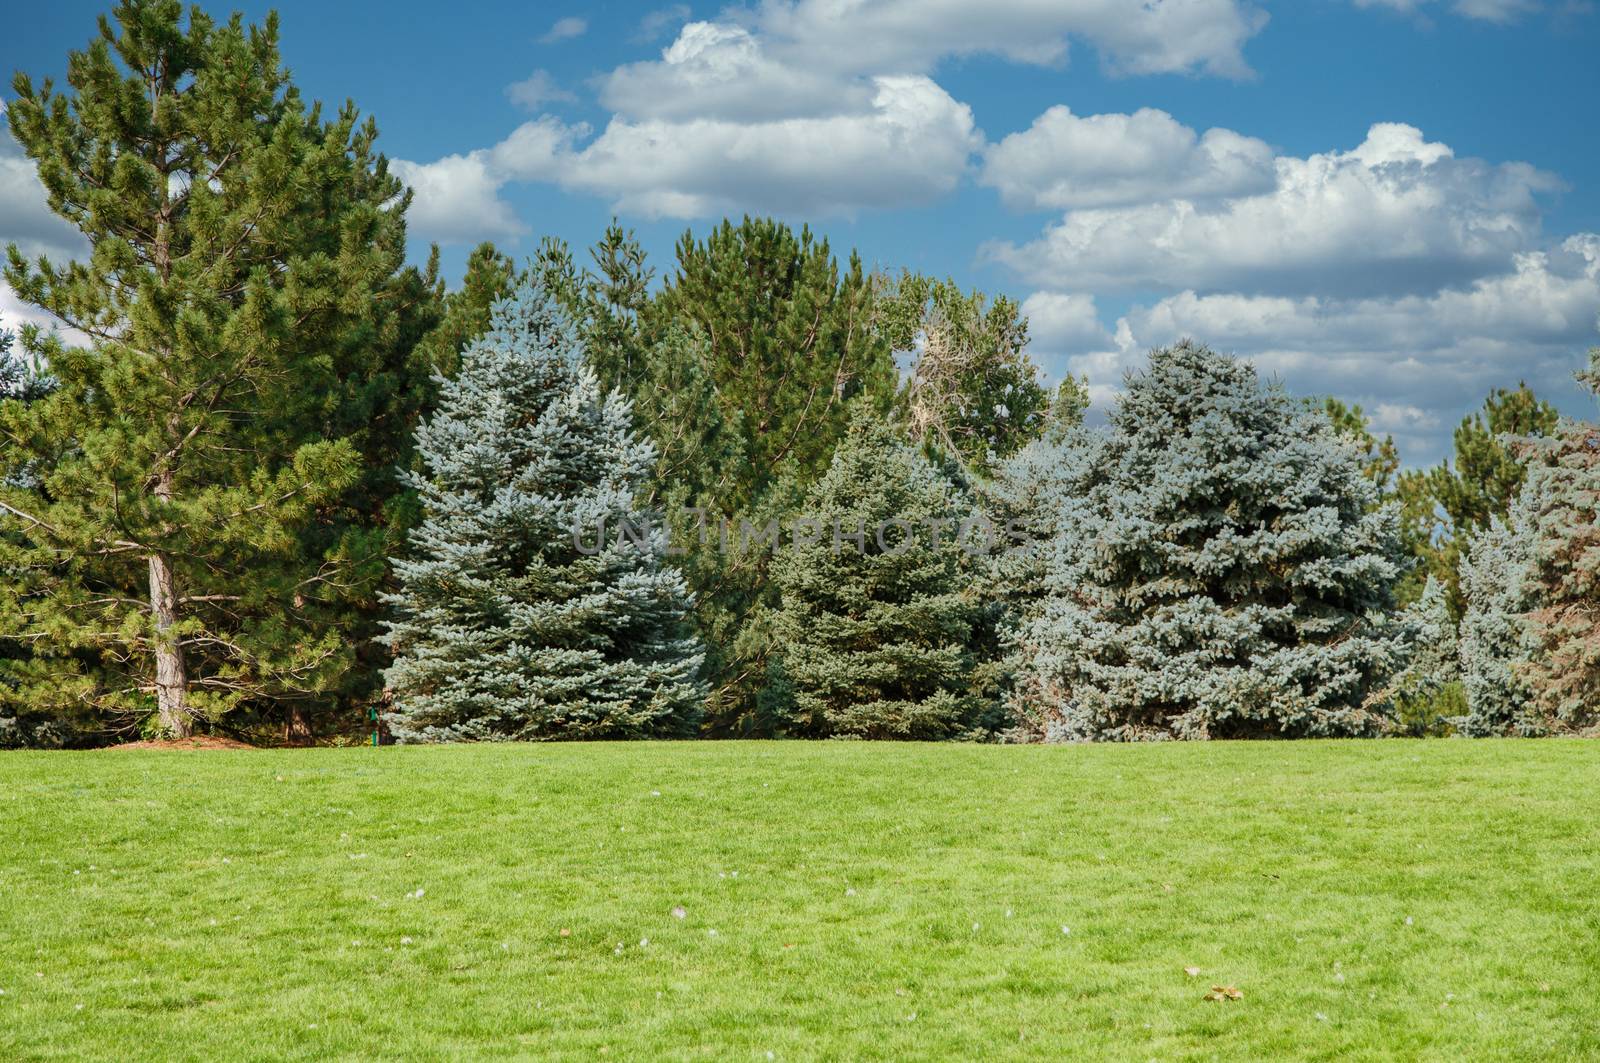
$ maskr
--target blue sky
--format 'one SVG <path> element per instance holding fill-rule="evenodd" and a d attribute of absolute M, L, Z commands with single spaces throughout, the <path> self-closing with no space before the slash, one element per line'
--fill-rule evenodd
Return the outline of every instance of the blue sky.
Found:
<path fill-rule="evenodd" d="M 308 96 L 356 102 L 380 121 L 383 148 L 418 189 L 412 224 L 418 258 L 438 239 L 452 269 L 479 238 L 525 254 L 546 233 L 587 245 L 614 213 L 638 231 L 662 269 L 678 236 L 730 213 L 765 212 L 805 222 L 883 268 L 913 267 L 1026 300 L 1037 358 L 1051 374 L 1086 373 L 1102 403 L 1148 347 L 1187 335 L 1251 358 L 1300 394 L 1332 392 L 1362 403 L 1415 464 L 1441 455 L 1455 421 L 1493 386 L 1525 379 L 1575 414 L 1592 408 L 1568 378 L 1600 333 L 1600 141 L 1592 130 L 1600 73 L 1600 12 L 1566 0 L 1160 0 L 1142 5 L 1124 0 L 778 0 L 745 8 L 660 3 L 431 5 L 280 3 L 285 58 Z M 60 75 L 67 51 L 86 42 L 102 5 L 61 1 L 10 22 L 0 42 L 0 67 Z M 26 164 L 9 141 L 0 150 L 0 236 L 39 250 L 72 246 L 44 217 Z M 0 316 L 27 315 L 0 290 Z M 259 20 L 268 5 L 244 4 L 245 16 Z"/>

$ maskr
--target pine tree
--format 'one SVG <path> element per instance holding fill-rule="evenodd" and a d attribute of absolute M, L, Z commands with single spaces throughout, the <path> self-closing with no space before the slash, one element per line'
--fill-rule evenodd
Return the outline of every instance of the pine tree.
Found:
<path fill-rule="evenodd" d="M 0 749 L 35 747 L 52 748 L 90 743 L 97 721 L 83 713 L 65 711 L 58 705 L 41 706 L 17 695 L 27 686 L 29 674 L 36 674 L 39 667 L 27 643 L 11 640 L 0 641 Z M 24 359 L 12 354 L 16 335 L 0 323 L 0 402 L 30 402 L 48 393 L 52 384 Z M 12 486 L 26 487 L 37 486 L 36 468 L 24 463 L 9 463 L 4 475 Z M 7 568 L 0 570 L 0 580 L 10 583 L 26 578 L 26 573 Z M 8 546 L 15 548 L 25 540 L 0 527 L 0 537 L 10 538 Z"/>
<path fill-rule="evenodd" d="M 1460 625 L 1459 651 L 1467 713 L 1453 721 L 1458 732 L 1469 737 L 1509 735 L 1533 736 L 1545 732 L 1525 672 L 1537 648 L 1536 634 L 1526 614 L 1534 604 L 1532 503 L 1535 491 L 1523 489 L 1506 521 L 1496 518 L 1470 539 L 1460 561 L 1460 590 L 1465 604 Z"/>
<path fill-rule="evenodd" d="M 749 441 L 749 461 L 727 502 L 730 513 L 748 505 L 785 469 L 792 469 L 803 488 L 826 471 L 834 448 L 847 429 L 851 400 L 863 396 L 886 410 L 898 382 L 886 339 L 871 327 L 875 317 L 873 284 L 854 253 L 842 271 L 826 240 L 816 241 L 808 228 L 797 234 L 779 221 L 746 218 L 738 227 L 726 221 L 699 243 L 687 232 L 678 245 L 677 269 L 658 294 L 653 312 L 695 329 L 710 342 L 710 370 L 725 415 L 739 418 Z"/>
<path fill-rule="evenodd" d="M 1380 501 L 1391 501 L 1394 489 L 1394 479 L 1400 464 L 1398 450 L 1391 435 L 1380 440 L 1371 432 L 1369 419 L 1360 405 L 1350 406 L 1337 398 L 1329 396 L 1322 400 L 1322 409 L 1337 434 L 1355 443 L 1362 453 L 1364 474 L 1374 483 Z"/>
<path fill-rule="evenodd" d="M 977 609 L 965 590 L 973 575 L 967 549 L 975 534 L 971 511 L 961 505 L 948 480 L 914 447 L 877 419 L 863 414 L 854 420 L 825 475 L 808 494 L 803 509 L 808 524 L 780 552 L 773 568 L 782 599 L 776 622 L 779 684 L 773 695 L 785 732 L 812 737 L 846 736 L 887 739 L 960 738 L 994 724 L 993 713 L 974 690 L 971 641 Z"/>
<path fill-rule="evenodd" d="M 1395 583 L 1405 569 L 1394 507 L 1372 508 L 1373 489 L 1355 447 L 1337 437 L 1328 421 L 1274 387 L 1262 388 L 1252 367 L 1186 342 L 1152 353 L 1148 370 L 1128 377 L 1103 439 L 1078 441 L 1089 474 L 1082 492 L 1065 500 L 1048 578 L 1044 612 L 1023 634 L 1034 647 L 1032 690 L 1045 699 L 1059 737 L 1110 740 L 1376 734 L 1387 725 L 1382 693 L 1409 653 L 1405 631 L 1392 621 Z"/>
<path fill-rule="evenodd" d="M 510 258 L 501 254 L 492 243 L 484 242 L 469 254 L 460 286 L 442 296 L 439 322 L 418 347 L 419 361 L 433 373 L 448 377 L 457 372 L 461 350 L 488 330 L 491 307 L 499 300 L 510 294 L 521 276 Z"/>
<path fill-rule="evenodd" d="M 47 368 L 57 387 L 33 404 L 0 403 L 5 465 L 34 467 L 38 482 L 0 487 L 0 564 L 19 575 L 0 590 L 0 638 L 29 647 L 30 671 L 11 675 L 11 696 L 32 708 L 89 708 L 114 727 L 148 718 L 164 733 L 185 735 L 198 719 L 245 710 L 294 730 L 362 693 L 368 675 L 358 657 L 373 631 L 400 460 L 427 388 L 412 352 L 436 316 L 435 282 L 404 265 L 406 194 L 374 149 L 376 130 L 348 105 L 330 120 L 302 101 L 279 62 L 275 17 L 247 30 L 237 16 L 223 26 L 173 0 L 125 0 L 86 50 L 69 57 L 67 94 L 18 74 L 8 124 L 37 168 L 52 210 L 80 228 L 92 250 L 88 262 L 27 262 L 13 245 L 5 274 L 16 294 L 91 338 L 83 350 L 39 332 L 27 353 Z"/>
<path fill-rule="evenodd" d="M 396 616 L 385 639 L 396 655 L 386 677 L 396 708 L 384 720 L 400 741 L 509 740 L 683 735 L 693 732 L 704 692 L 696 677 L 702 656 L 682 629 L 688 601 L 681 575 L 663 564 L 666 536 L 639 508 L 637 499 L 654 461 L 653 447 L 633 433 L 629 403 L 617 392 L 603 393 L 592 370 L 584 365 L 575 330 L 548 289 L 525 280 L 513 295 L 492 307 L 490 331 L 465 348 L 457 377 L 442 381 L 439 409 L 417 432 L 422 472 L 410 478 L 423 503 L 424 518 L 410 536 L 411 554 L 394 562 L 402 589 L 390 598 Z"/>
<path fill-rule="evenodd" d="M 1407 540 L 1424 563 L 1423 572 L 1437 576 L 1445 584 L 1453 616 L 1461 616 L 1464 606 L 1458 572 L 1461 555 L 1468 541 L 1496 519 L 1504 520 L 1527 472 L 1520 442 L 1545 437 L 1555 429 L 1560 416 L 1553 406 L 1539 398 L 1523 383 L 1515 389 L 1497 388 L 1487 397 L 1481 410 L 1462 420 L 1454 433 L 1454 465 L 1447 461 L 1430 470 L 1413 470 L 1400 474 L 1397 482 Z"/>
<path fill-rule="evenodd" d="M 823 474 L 858 402 L 887 415 L 899 384 L 887 341 L 875 327 L 875 286 L 854 253 L 842 269 L 826 242 L 773 220 L 745 218 L 739 225 L 726 222 L 698 242 L 687 232 L 678 245 L 676 268 L 645 312 L 647 335 L 654 341 L 675 328 L 702 346 L 691 370 L 716 404 L 695 420 L 717 433 L 705 451 L 715 459 L 699 469 L 696 490 L 709 534 L 716 537 L 721 529 L 759 528 L 795 515 L 806 490 Z M 717 734 L 763 733 L 768 725 L 757 704 L 772 644 L 771 613 L 776 604 L 767 551 L 698 552 L 692 572 L 703 633 L 715 645 L 707 726 Z"/>

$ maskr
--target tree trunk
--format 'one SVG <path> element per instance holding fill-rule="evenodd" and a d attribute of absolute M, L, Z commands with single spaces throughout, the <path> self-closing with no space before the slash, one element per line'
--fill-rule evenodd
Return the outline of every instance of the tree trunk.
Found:
<path fill-rule="evenodd" d="M 171 630 L 178 622 L 175 580 L 166 554 L 155 552 L 148 557 L 151 611 L 156 625 L 155 654 L 155 682 L 161 728 L 169 737 L 184 738 L 191 734 L 193 718 L 188 705 L 186 665 L 178 638 Z M 154 494 L 165 502 L 172 497 L 172 478 L 170 472 L 164 471 L 158 475 Z"/>
<path fill-rule="evenodd" d="M 149 560 L 150 598 L 157 631 L 155 646 L 155 680 L 160 720 L 163 731 L 175 738 L 187 737 L 192 731 L 192 716 L 188 707 L 186 666 L 181 648 L 170 630 L 177 623 L 176 600 L 172 571 L 164 554 L 150 554 Z"/>

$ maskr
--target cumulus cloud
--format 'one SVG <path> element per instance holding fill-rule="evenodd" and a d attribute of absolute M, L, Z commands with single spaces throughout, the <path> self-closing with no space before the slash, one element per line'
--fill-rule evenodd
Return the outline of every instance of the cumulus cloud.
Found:
<path fill-rule="evenodd" d="M 513 207 L 501 199 L 499 193 L 505 179 L 492 171 L 485 151 L 478 151 L 465 155 L 450 155 L 425 165 L 398 159 L 391 162 L 392 171 L 414 190 L 414 198 L 407 217 L 408 227 L 413 234 L 445 243 L 478 241 L 482 239 L 511 238 L 527 231 Z"/>
<path fill-rule="evenodd" d="M 860 109 L 870 89 L 865 79 L 841 74 L 820 65 L 788 61 L 772 55 L 766 42 L 746 28 L 734 24 L 702 21 L 686 24 L 659 60 L 623 65 L 601 81 L 600 103 L 626 119 L 714 119 L 747 122 L 833 115 Z"/>
<path fill-rule="evenodd" d="M 88 247 L 78 230 L 50 210 L 45 189 L 38 179 L 35 164 L 24 155 L 12 136 L 4 118 L 4 107 L 0 104 L 0 249 L 14 242 L 27 257 L 46 256 L 57 264 L 87 256 Z M 4 280 L 0 278 L 0 327 L 12 329 L 27 322 L 53 328 L 59 324 L 49 315 L 20 300 Z M 83 336 L 68 331 L 69 342 L 83 342 Z"/>
<path fill-rule="evenodd" d="M 927 201 L 952 191 L 982 143 L 971 113 L 925 76 L 873 77 L 863 108 L 850 113 L 752 123 L 710 118 L 679 121 L 613 119 L 599 135 L 579 147 L 590 131 L 586 125 L 567 125 L 548 115 L 523 125 L 494 147 L 428 164 L 397 163 L 400 175 L 418 191 L 411 220 L 420 233 L 442 240 L 467 240 L 520 231 L 499 193 L 506 181 L 550 181 L 570 190 L 605 196 L 617 210 L 650 217 L 698 217 L 744 210 L 824 216 Z"/>
<path fill-rule="evenodd" d="M 752 19 L 755 26 L 787 52 L 842 69 L 926 72 L 944 56 L 994 54 L 1019 62 L 1047 64 L 1065 60 L 1074 39 L 1092 46 L 1110 69 L 1125 73 L 1202 73 L 1239 78 L 1251 73 L 1242 53 L 1244 44 L 1265 26 L 1266 15 L 1243 0 L 1161 0 L 1133 5 L 1121 0 L 993 0 L 981 5 L 962 0 L 767 0 Z"/>
<path fill-rule="evenodd" d="M 1097 349 L 1111 342 L 1111 336 L 1101 323 L 1094 297 L 1088 294 L 1040 291 L 1027 297 L 1020 308 L 1022 315 L 1028 320 L 1030 341 L 1034 347 L 1049 351 L 1087 351 Z"/>
<path fill-rule="evenodd" d="M 1118 206 L 1175 198 L 1203 201 L 1271 191 L 1276 180 L 1272 150 L 1265 142 L 1224 129 L 1209 129 L 1202 137 L 1164 111 L 1146 108 L 1131 114 L 1075 115 L 1067 106 L 1055 106 L 1042 113 L 1027 130 L 1009 135 L 987 150 L 980 182 L 997 189 L 1006 205 L 1019 209 L 1065 209 Z"/>
<path fill-rule="evenodd" d="M 585 19 L 573 16 L 561 18 L 554 22 L 548 31 L 539 38 L 539 42 L 543 44 L 550 44 L 579 37 L 587 31 L 588 24 Z"/>
<path fill-rule="evenodd" d="M 1279 375 L 1296 394 L 1335 394 L 1364 405 L 1379 430 L 1396 434 L 1409 461 L 1424 462 L 1439 457 L 1446 442 L 1442 430 L 1494 388 L 1522 379 L 1548 397 L 1576 399 L 1570 377 L 1593 342 L 1600 313 L 1600 234 L 1572 236 L 1549 250 L 1518 253 L 1505 270 L 1460 287 L 1419 295 L 1347 298 L 1183 291 L 1131 309 L 1118 319 L 1109 344 L 1096 343 L 1092 329 L 1079 328 L 1076 344 L 1042 332 L 1036 345 L 1055 370 L 1089 374 L 1095 395 L 1110 395 L 1126 370 L 1140 366 L 1148 349 L 1188 336 L 1250 359 L 1265 373 Z M 1035 293 L 1024 306 L 1043 305 L 1055 293 Z"/>
<path fill-rule="evenodd" d="M 1503 267 L 1513 254 L 1536 245 L 1540 234 L 1539 194 L 1563 187 L 1556 178 L 1521 162 L 1492 165 L 1476 159 L 1456 159 L 1446 145 L 1427 142 L 1411 125 L 1374 124 L 1364 142 L 1352 151 L 1277 158 L 1273 190 L 1209 205 L 1186 197 L 1116 208 L 1071 210 L 1030 244 L 987 244 L 983 254 L 1039 285 L 1051 288 L 1249 290 L 1278 294 L 1313 293 L 1345 295 L 1430 291 L 1468 282 Z"/>
<path fill-rule="evenodd" d="M 38 178 L 35 164 L 25 156 L 11 135 L 0 107 L 0 247 L 15 242 L 26 255 L 48 254 L 62 259 L 84 250 L 79 231 L 49 209 L 46 191 Z"/>
<path fill-rule="evenodd" d="M 1131 9 L 1121 0 L 995 0 L 980 9 L 962 0 L 768 0 L 752 8 L 730 8 L 714 21 L 689 21 L 654 60 L 622 65 L 597 80 L 599 100 L 612 114 L 598 134 L 542 116 L 496 146 L 431 162 L 406 162 L 398 168 L 418 191 L 412 222 L 418 233 L 450 241 L 520 232 L 501 192 L 510 181 L 543 180 L 609 199 L 615 208 L 654 217 L 693 217 L 742 210 L 846 216 L 863 209 L 917 205 L 953 190 L 985 145 L 969 107 L 951 98 L 929 75 L 946 56 L 992 54 L 1030 63 L 1061 63 L 1074 40 L 1089 45 L 1112 69 L 1132 73 L 1249 74 L 1241 49 L 1266 18 L 1245 0 L 1154 0 Z M 1257 148 L 1249 139 L 1214 130 L 1189 149 L 1190 160 L 1205 160 L 1214 172 L 1189 187 L 1236 180 Z M 528 108 L 560 97 L 548 77 L 537 74 L 507 91 Z M 682 4 L 652 13 L 640 29 L 652 33 L 689 14 Z M 581 20 L 563 19 L 551 29 L 551 38 L 582 32 Z M 1033 195 L 1042 202 L 1058 201 L 1064 192 L 1045 188 Z M 1016 196 L 1031 177 L 1018 171 Z"/>

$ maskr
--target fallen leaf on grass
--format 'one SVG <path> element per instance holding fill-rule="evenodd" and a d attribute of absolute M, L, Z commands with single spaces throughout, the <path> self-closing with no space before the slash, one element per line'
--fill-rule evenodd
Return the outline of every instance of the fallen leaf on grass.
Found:
<path fill-rule="evenodd" d="M 1205 999 L 1211 1001 L 1238 1000 L 1243 999 L 1243 993 L 1234 986 L 1213 985 L 1210 991 L 1205 995 Z"/>
<path fill-rule="evenodd" d="M 560 928 L 559 935 L 564 938 L 571 936 L 571 931 L 567 928 Z"/>
<path fill-rule="evenodd" d="M 1194 966 L 1188 966 L 1184 968 L 1185 974 L 1190 977 L 1197 977 L 1201 972 L 1201 968 Z"/>

